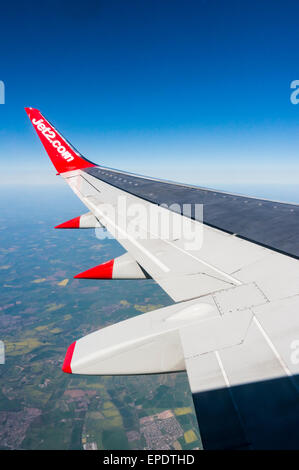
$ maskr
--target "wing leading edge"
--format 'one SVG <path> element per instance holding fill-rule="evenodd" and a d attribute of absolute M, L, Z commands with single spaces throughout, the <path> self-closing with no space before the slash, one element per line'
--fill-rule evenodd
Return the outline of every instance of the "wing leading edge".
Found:
<path fill-rule="evenodd" d="M 251 448 L 299 448 L 298 421 L 299 417 L 298 382 L 299 366 L 299 276 L 298 247 L 299 212 L 297 206 L 264 201 L 197 188 L 140 177 L 98 166 L 88 161 L 35 109 L 26 108 L 27 113 L 56 169 L 88 208 L 89 212 L 85 223 L 79 219 L 66 224 L 68 228 L 92 227 L 98 224 L 107 228 L 128 252 L 118 263 L 119 278 L 128 278 L 124 270 L 129 269 L 133 278 L 153 278 L 176 303 L 168 307 L 136 317 L 95 332 L 76 341 L 68 350 L 63 368 L 64 372 L 96 375 L 160 373 L 186 370 L 192 392 L 204 448 Z M 204 203 L 204 223 L 191 212 L 188 217 L 189 229 L 188 235 L 183 231 L 178 235 L 160 236 L 160 230 L 163 217 L 171 212 L 176 223 L 186 222 L 186 216 L 169 203 L 185 204 Z M 141 216 L 135 217 L 136 232 L 127 229 L 136 205 L 152 215 L 155 223 Z M 196 232 L 201 234 L 196 246 L 188 249 L 189 235 Z M 278 207 L 275 226 L 272 215 Z M 261 222 L 266 213 L 266 224 Z M 167 207 L 159 206 L 166 201 Z"/>

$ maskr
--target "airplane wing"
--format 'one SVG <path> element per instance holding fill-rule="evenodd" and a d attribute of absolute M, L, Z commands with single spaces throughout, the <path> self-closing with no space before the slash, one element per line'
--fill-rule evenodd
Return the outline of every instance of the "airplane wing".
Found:
<path fill-rule="evenodd" d="M 174 304 L 113 325 L 81 338 L 68 347 L 63 367 L 64 372 L 95 375 L 118 375 L 163 373 L 187 370 L 204 449 L 297 449 L 299 445 L 299 380 L 299 206 L 233 194 L 136 175 L 94 164 L 82 156 L 37 109 L 25 109 L 56 170 L 87 207 L 87 213 L 57 226 L 57 228 L 76 228 L 105 227 L 127 251 L 122 256 L 79 274 L 77 278 L 141 279 L 152 278 L 173 299 Z"/>

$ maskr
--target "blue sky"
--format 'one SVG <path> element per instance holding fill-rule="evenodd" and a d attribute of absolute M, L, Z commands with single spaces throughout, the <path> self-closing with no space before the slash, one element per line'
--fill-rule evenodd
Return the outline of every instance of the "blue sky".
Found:
<path fill-rule="evenodd" d="M 1 6 L 0 50 L 1 54 L 0 78 L 6 85 L 6 103 L 0 106 L 0 184 L 39 183 L 58 184 L 58 180 L 36 136 L 24 111 L 25 106 L 37 107 L 88 158 L 100 164 L 144 174 L 209 186 L 232 189 L 244 185 L 287 184 L 296 185 L 299 181 L 299 106 L 290 103 L 290 82 L 299 78 L 298 25 L 299 4 L 294 0 L 233 1 L 213 0 L 203 1 L 150 0 L 146 1 L 114 0 L 75 2 L 53 0 L 49 2 L 15 2 Z"/>

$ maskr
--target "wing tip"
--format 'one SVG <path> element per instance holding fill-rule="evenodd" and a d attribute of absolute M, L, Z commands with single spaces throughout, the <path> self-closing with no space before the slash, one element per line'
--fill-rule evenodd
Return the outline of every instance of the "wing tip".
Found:
<path fill-rule="evenodd" d="M 24 109 L 28 116 L 30 117 L 30 113 L 33 112 L 40 112 L 37 108 L 29 107 L 24 107 Z"/>
<path fill-rule="evenodd" d="M 43 146 L 57 171 L 58 174 L 71 171 L 97 166 L 82 155 L 72 146 L 68 140 L 64 138 L 60 132 L 47 120 L 37 108 L 29 107 L 24 107 L 25 110 Z"/>

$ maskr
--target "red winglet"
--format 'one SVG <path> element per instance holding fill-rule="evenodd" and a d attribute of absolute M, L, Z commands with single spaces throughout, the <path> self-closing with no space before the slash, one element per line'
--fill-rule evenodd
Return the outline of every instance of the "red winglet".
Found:
<path fill-rule="evenodd" d="M 74 350 L 76 343 L 76 341 L 75 341 L 68 347 L 64 361 L 62 368 L 62 371 L 66 373 L 72 373 L 71 364 L 72 359 Z"/>
<path fill-rule="evenodd" d="M 114 259 L 100 265 L 94 267 L 75 276 L 73 277 L 76 279 L 86 278 L 87 279 L 112 279 L 114 260 Z"/>
<path fill-rule="evenodd" d="M 34 128 L 54 166 L 59 174 L 60 173 L 96 166 L 93 163 L 83 157 L 44 117 L 38 109 L 30 108 L 24 108 L 29 117 Z"/>
<path fill-rule="evenodd" d="M 80 216 L 78 216 L 63 223 L 59 225 L 55 226 L 55 229 L 69 229 L 80 228 Z"/>

